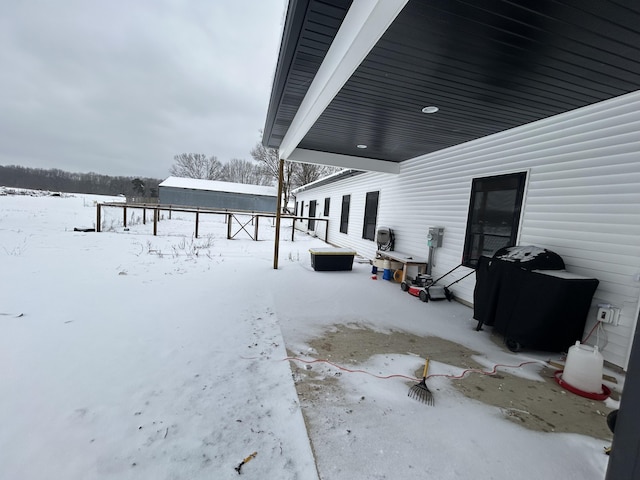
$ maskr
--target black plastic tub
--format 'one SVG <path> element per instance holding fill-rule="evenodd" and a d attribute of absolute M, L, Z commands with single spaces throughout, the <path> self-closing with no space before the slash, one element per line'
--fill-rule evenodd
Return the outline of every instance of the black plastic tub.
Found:
<path fill-rule="evenodd" d="M 352 270 L 354 256 L 356 255 L 356 252 L 347 248 L 314 248 L 309 250 L 311 255 L 311 262 L 312 268 L 316 271 L 348 271 Z"/>

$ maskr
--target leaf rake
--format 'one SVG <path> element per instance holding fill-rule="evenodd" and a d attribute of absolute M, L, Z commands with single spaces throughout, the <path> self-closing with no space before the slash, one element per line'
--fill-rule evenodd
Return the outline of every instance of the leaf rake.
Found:
<path fill-rule="evenodd" d="M 408 393 L 408 396 L 417 400 L 430 406 L 434 406 L 434 400 L 432 392 L 429 389 L 426 384 L 427 373 L 428 369 L 429 359 L 427 358 L 425 362 L 423 373 L 423 377 L 421 381 L 411 387 Z"/>

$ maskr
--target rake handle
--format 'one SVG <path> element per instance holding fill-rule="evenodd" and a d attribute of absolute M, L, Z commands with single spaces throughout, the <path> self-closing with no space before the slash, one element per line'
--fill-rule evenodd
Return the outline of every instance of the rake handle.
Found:
<path fill-rule="evenodd" d="M 427 358 L 425 362 L 425 364 L 423 372 L 423 380 L 426 380 L 427 373 L 428 369 L 429 359 Z"/>

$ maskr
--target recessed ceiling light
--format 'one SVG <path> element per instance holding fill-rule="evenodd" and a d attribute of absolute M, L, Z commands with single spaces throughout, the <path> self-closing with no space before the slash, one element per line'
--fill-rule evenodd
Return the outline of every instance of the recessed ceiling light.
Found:
<path fill-rule="evenodd" d="M 422 107 L 422 112 L 427 114 L 431 114 L 435 113 L 439 111 L 439 108 L 436 106 L 427 106 L 423 108 Z"/>
<path fill-rule="evenodd" d="M 358 143 L 357 148 L 362 149 L 366 149 L 367 147 L 367 145 L 363 144 L 359 144 Z"/>

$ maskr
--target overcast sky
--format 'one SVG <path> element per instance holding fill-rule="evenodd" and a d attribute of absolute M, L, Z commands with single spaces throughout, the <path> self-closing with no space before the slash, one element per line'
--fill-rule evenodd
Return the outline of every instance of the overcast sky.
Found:
<path fill-rule="evenodd" d="M 0 165 L 16 165 L 115 175 L 165 178 L 176 154 L 192 152 L 215 155 L 223 162 L 233 158 L 251 159 L 250 151 L 259 140 L 264 124 L 284 20 L 287 0 L 21 0 L 1 2 L 0 10 Z"/>

